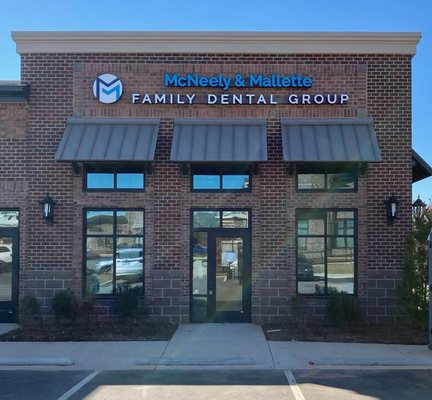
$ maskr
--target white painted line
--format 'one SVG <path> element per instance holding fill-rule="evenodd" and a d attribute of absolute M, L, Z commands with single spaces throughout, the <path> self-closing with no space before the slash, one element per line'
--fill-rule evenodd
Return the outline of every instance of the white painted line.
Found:
<path fill-rule="evenodd" d="M 290 370 L 285 370 L 284 372 L 290 387 L 293 393 L 296 400 L 305 400 L 305 398 L 302 393 L 296 381 L 294 376 Z"/>
<path fill-rule="evenodd" d="M 66 400 L 68 399 L 85 385 L 89 382 L 101 372 L 101 370 L 95 370 L 82 380 L 70 389 L 57 399 L 58 400 Z"/>

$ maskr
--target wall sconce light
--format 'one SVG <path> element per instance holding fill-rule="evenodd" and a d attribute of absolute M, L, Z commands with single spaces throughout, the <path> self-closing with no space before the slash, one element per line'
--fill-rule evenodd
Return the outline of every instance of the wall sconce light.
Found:
<path fill-rule="evenodd" d="M 420 218 L 426 206 L 426 205 L 420 198 L 420 196 L 418 196 L 418 198 L 412 205 L 413 217 L 416 218 Z"/>
<path fill-rule="evenodd" d="M 397 217 L 397 216 L 399 209 L 399 200 L 393 195 L 391 195 L 385 202 L 387 218 L 388 224 L 392 224 Z"/>
<path fill-rule="evenodd" d="M 56 203 L 49 195 L 47 192 L 45 196 L 39 203 L 41 207 L 42 218 L 44 219 L 46 223 L 53 223 L 54 215 L 54 210 Z"/>

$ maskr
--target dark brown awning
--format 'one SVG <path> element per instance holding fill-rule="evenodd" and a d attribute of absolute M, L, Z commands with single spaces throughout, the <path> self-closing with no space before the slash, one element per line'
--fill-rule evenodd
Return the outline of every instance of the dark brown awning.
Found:
<path fill-rule="evenodd" d="M 126 118 L 68 118 L 66 128 L 57 150 L 55 157 L 57 161 L 83 162 L 87 161 L 96 162 L 108 162 L 129 161 L 138 162 L 153 161 L 154 157 L 159 126 L 159 119 Z"/>
<path fill-rule="evenodd" d="M 374 162 L 381 161 L 381 155 L 373 125 L 372 119 L 358 119 L 344 118 L 342 119 L 285 119 L 281 120 L 282 128 L 283 156 L 285 161 L 294 162 Z"/>
<path fill-rule="evenodd" d="M 171 161 L 184 162 L 250 162 L 267 161 L 267 146 L 266 123 L 265 119 L 175 119 L 174 134 L 171 151 Z"/>
<path fill-rule="evenodd" d="M 414 183 L 429 177 L 432 176 L 432 168 L 413 148 L 412 151 L 412 183 Z"/>

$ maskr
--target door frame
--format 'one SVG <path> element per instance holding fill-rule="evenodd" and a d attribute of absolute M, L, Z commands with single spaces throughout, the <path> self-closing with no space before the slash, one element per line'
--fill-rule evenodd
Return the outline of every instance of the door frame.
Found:
<path fill-rule="evenodd" d="M 0 301 L 0 323 L 7 322 L 16 322 L 18 317 L 17 313 L 18 307 L 19 283 L 19 228 L 5 228 L 1 227 L 0 230 L 0 237 L 12 237 L 12 286 L 11 301 Z M 7 313 L 11 314 L 9 320 L 3 315 Z"/>
<path fill-rule="evenodd" d="M 251 322 L 252 285 L 252 209 L 245 207 L 228 208 L 223 207 L 217 208 L 208 208 L 199 207 L 190 209 L 190 240 L 189 257 L 190 261 L 189 298 L 189 320 L 192 322 Z M 247 279 L 243 287 L 243 313 L 239 313 L 238 318 L 210 320 L 211 307 L 209 304 L 209 254 L 212 246 L 215 252 L 215 245 L 216 241 L 211 245 L 210 246 L 211 238 L 224 237 L 243 237 L 244 262 L 249 266 L 247 273 Z M 193 235 L 198 232 L 207 233 L 207 295 L 201 294 L 194 296 L 193 291 Z M 248 224 L 247 228 L 223 228 L 222 213 L 225 212 L 248 212 Z M 220 212 L 220 223 L 218 227 L 198 227 L 194 228 L 194 212 Z M 205 299 L 207 313 L 205 321 L 201 320 L 193 320 L 194 310 L 194 298 L 201 298 Z M 213 289 L 214 300 L 216 297 L 216 293 Z"/>

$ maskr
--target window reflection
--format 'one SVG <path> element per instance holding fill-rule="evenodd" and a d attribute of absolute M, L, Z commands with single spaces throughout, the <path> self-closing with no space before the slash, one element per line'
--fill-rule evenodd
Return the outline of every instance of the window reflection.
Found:
<path fill-rule="evenodd" d="M 354 211 L 336 211 L 313 210 L 297 212 L 297 272 L 298 292 L 304 294 L 312 294 L 323 295 L 342 291 L 350 294 L 354 294 L 355 258 L 355 236 Z M 323 218 L 316 218 L 319 214 Z"/>
<path fill-rule="evenodd" d="M 220 215 L 219 211 L 194 211 L 193 216 L 193 227 L 196 228 L 211 228 L 220 227 Z"/>
<path fill-rule="evenodd" d="M 234 191 L 246 191 L 250 190 L 250 179 L 249 166 L 229 166 L 225 165 L 223 166 L 217 165 L 213 166 L 209 165 L 198 165 L 192 167 L 192 190 L 199 190 L 224 191 L 236 190 Z"/>
<path fill-rule="evenodd" d="M 222 215 L 223 227 L 224 228 L 248 228 L 248 219 L 249 213 L 246 211 L 223 211 Z"/>
<path fill-rule="evenodd" d="M 327 183 L 328 189 L 347 190 L 353 190 L 355 186 L 354 176 L 353 173 L 349 173 L 329 174 L 327 176 Z"/>
<path fill-rule="evenodd" d="M 354 164 L 348 164 L 346 165 L 341 165 L 319 166 L 313 167 L 307 166 L 299 166 L 297 176 L 297 190 L 315 190 L 322 191 L 326 190 L 335 191 L 344 191 L 349 190 L 354 191 L 356 188 L 357 176 Z"/>
<path fill-rule="evenodd" d="M 114 214 L 113 211 L 87 211 L 87 233 L 91 234 L 92 233 L 104 234 L 103 233 L 109 234 L 113 234 L 113 218 Z"/>
<path fill-rule="evenodd" d="M 118 173 L 117 176 L 117 188 L 120 189 L 143 189 L 144 187 L 144 174 L 142 173 Z"/>
<path fill-rule="evenodd" d="M 12 237 L 4 236 L 0 238 L 0 301 L 12 301 L 12 268 L 13 252 L 13 248 Z"/>
<path fill-rule="evenodd" d="M 139 286 L 141 287 L 143 283 L 143 237 L 119 237 L 117 240 L 116 253 L 115 257 L 116 261 L 116 267 L 115 271 L 116 277 L 116 285 L 119 286 L 127 285 L 133 287 Z"/>
<path fill-rule="evenodd" d="M 325 189 L 325 175 L 323 174 L 305 174 L 299 173 L 298 176 L 297 185 L 298 183 L 298 189 L 305 190 L 309 189 L 314 190 L 321 189 Z"/>
<path fill-rule="evenodd" d="M 207 232 L 193 232 L 193 245 L 192 249 L 193 265 L 193 295 L 199 294 L 206 295 L 207 293 L 207 271 L 208 261 L 207 236 Z"/>
<path fill-rule="evenodd" d="M 104 237 L 93 237 L 87 239 L 86 263 L 87 275 L 87 292 L 95 294 L 109 294 L 113 292 L 113 242 L 112 238 Z"/>
<path fill-rule="evenodd" d="M 193 189 L 199 190 L 203 190 L 220 189 L 220 176 L 218 175 L 193 175 Z"/>
<path fill-rule="evenodd" d="M 248 189 L 249 187 L 249 175 L 223 175 L 222 178 L 222 189 L 230 190 L 241 189 Z"/>
<path fill-rule="evenodd" d="M 216 311 L 241 311 L 243 308 L 243 299 L 242 295 L 243 291 L 243 238 L 230 237 L 232 238 L 216 238 Z"/>
<path fill-rule="evenodd" d="M 6 227 L 10 228 L 19 226 L 19 211 L 9 210 L 2 210 L 4 211 L 0 211 L 0 227 Z"/>
<path fill-rule="evenodd" d="M 141 211 L 117 211 L 117 234 L 143 234 L 144 224 L 144 213 Z"/>
<path fill-rule="evenodd" d="M 94 294 L 115 294 L 120 287 L 143 287 L 144 275 L 144 222 L 144 210 L 90 210 L 86 212 L 87 224 L 87 234 L 85 240 L 86 292 Z"/>
<path fill-rule="evenodd" d="M 339 292 L 343 291 L 350 294 L 354 293 L 354 248 L 350 246 L 345 246 L 341 245 L 342 241 L 348 238 L 335 237 L 335 238 L 327 238 L 327 249 L 328 257 L 327 255 L 328 283 L 329 289 L 334 288 Z M 353 240 L 353 237 L 348 239 Z"/>
<path fill-rule="evenodd" d="M 112 173 L 88 173 L 87 176 L 87 188 L 98 189 L 113 189 L 114 187 L 114 174 Z"/>
<path fill-rule="evenodd" d="M 85 172 L 85 181 L 86 189 L 91 190 L 143 190 L 145 185 L 144 184 L 145 175 L 143 171 L 142 167 L 117 167 L 115 166 L 107 167 L 87 166 Z"/>
<path fill-rule="evenodd" d="M 299 219 L 297 222 L 297 235 L 324 235 L 324 230 L 325 222 L 324 218 L 319 218 L 312 216 L 307 219 Z"/>

